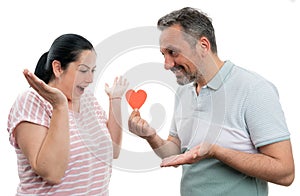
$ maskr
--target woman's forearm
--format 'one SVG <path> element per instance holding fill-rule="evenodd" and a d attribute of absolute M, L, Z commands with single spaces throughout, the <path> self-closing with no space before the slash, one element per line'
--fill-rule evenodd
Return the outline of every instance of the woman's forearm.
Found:
<path fill-rule="evenodd" d="M 122 125 L 121 106 L 121 99 L 119 98 L 112 98 L 110 99 L 109 108 L 109 116 L 107 126 L 112 139 L 113 145 L 113 156 L 114 158 L 118 158 L 121 149 L 122 137 Z"/>

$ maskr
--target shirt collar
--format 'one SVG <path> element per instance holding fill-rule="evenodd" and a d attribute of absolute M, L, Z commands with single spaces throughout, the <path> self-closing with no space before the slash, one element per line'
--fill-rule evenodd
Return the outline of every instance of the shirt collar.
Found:
<path fill-rule="evenodd" d="M 207 84 L 208 87 L 214 90 L 216 90 L 220 88 L 224 82 L 227 76 L 231 71 L 234 65 L 229 61 L 225 61 L 224 65 L 221 68 L 217 73 Z"/>
<path fill-rule="evenodd" d="M 201 88 L 206 88 L 208 87 L 214 90 L 216 90 L 220 88 L 224 82 L 226 78 L 231 71 L 234 65 L 233 63 L 229 61 L 225 61 L 224 65 L 221 68 L 217 73 L 206 85 Z M 195 83 L 193 82 L 186 84 L 190 88 L 194 89 L 195 87 Z"/>

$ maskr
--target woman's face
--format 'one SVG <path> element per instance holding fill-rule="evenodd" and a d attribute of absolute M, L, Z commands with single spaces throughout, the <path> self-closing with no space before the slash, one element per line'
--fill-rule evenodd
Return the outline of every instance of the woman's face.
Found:
<path fill-rule="evenodd" d="M 59 84 L 58 88 L 65 94 L 68 100 L 73 101 L 79 99 L 82 94 L 83 94 L 85 89 L 89 84 L 93 82 L 94 73 L 96 66 L 96 54 L 94 50 L 83 50 L 79 55 L 79 57 L 77 61 L 73 62 L 70 63 L 68 67 L 63 73 L 60 78 L 58 82 Z"/>

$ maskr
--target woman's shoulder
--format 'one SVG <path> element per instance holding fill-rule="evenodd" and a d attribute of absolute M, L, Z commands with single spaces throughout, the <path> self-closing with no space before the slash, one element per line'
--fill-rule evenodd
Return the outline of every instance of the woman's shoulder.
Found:
<path fill-rule="evenodd" d="M 43 109 L 48 111 L 49 113 L 52 109 L 52 108 L 51 104 L 47 101 L 34 90 L 35 89 L 29 88 L 20 93 L 17 97 L 12 107 L 13 108 L 18 108 L 16 109 L 25 108 L 43 108 Z"/>
<path fill-rule="evenodd" d="M 31 102 L 35 102 L 39 103 L 42 102 L 46 103 L 47 101 L 37 93 L 34 89 L 30 88 L 25 90 L 19 94 L 16 101 L 19 102 L 24 102 L 22 103 L 30 101 Z"/>

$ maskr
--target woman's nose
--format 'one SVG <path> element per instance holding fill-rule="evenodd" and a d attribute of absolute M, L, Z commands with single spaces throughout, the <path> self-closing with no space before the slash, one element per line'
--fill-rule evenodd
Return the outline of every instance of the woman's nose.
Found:
<path fill-rule="evenodd" d="M 94 73 L 91 71 L 90 70 L 86 77 L 86 82 L 91 83 L 93 82 Z"/>

